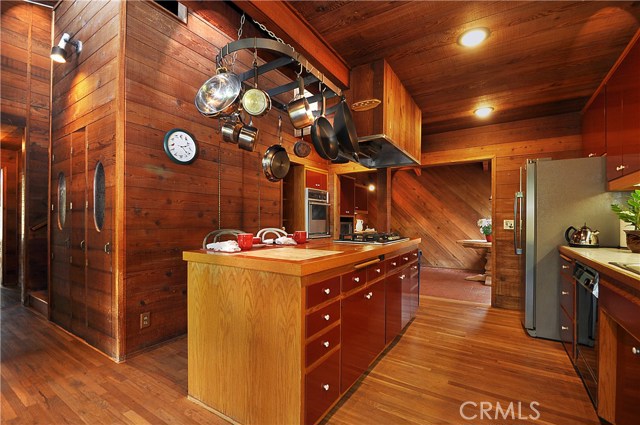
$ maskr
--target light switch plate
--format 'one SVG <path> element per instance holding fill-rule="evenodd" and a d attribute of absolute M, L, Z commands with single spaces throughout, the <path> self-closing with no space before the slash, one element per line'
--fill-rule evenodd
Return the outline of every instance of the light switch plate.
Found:
<path fill-rule="evenodd" d="M 504 220 L 503 223 L 503 228 L 506 230 L 514 230 L 514 220 Z"/>

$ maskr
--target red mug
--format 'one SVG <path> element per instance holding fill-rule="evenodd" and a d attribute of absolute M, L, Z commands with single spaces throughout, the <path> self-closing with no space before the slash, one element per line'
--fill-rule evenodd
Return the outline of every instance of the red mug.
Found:
<path fill-rule="evenodd" d="M 252 248 L 253 244 L 253 234 L 249 233 L 241 233 L 237 235 L 238 244 L 242 251 L 243 250 L 248 250 Z"/>
<path fill-rule="evenodd" d="M 299 244 L 305 243 L 306 241 L 307 236 L 307 232 L 305 231 L 295 231 L 293 235 L 293 239 Z"/>

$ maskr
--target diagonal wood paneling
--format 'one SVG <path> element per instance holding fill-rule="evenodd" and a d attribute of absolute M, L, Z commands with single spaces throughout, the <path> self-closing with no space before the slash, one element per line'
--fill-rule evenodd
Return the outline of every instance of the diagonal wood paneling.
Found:
<path fill-rule="evenodd" d="M 476 224 L 479 218 L 491 216 L 491 171 L 483 171 L 482 163 L 423 168 L 420 177 L 410 170 L 394 173 L 392 184 L 392 229 L 404 235 L 422 238 L 421 247 L 425 264 L 429 266 L 482 271 L 485 267 L 482 258 L 477 252 L 460 246 L 456 241 L 462 239 L 482 239 L 483 237 Z"/>

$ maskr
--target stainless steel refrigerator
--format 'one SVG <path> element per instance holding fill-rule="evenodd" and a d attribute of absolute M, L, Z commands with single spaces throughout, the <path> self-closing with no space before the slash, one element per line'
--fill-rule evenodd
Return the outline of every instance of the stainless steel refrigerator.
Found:
<path fill-rule="evenodd" d="M 571 226 L 579 228 L 585 224 L 593 230 L 599 230 L 599 247 L 619 247 L 619 221 L 610 208 L 610 204 L 623 202 L 621 194 L 606 191 L 606 165 L 604 157 L 593 157 L 562 160 L 529 160 L 525 167 L 526 184 L 524 193 L 521 182 L 520 191 L 516 193 L 515 204 L 516 228 L 514 234 L 514 243 L 517 254 L 523 255 L 522 321 L 524 327 L 531 336 L 556 340 L 560 340 L 559 273 L 560 261 L 557 245 L 567 245 L 564 235 L 567 228 Z"/>

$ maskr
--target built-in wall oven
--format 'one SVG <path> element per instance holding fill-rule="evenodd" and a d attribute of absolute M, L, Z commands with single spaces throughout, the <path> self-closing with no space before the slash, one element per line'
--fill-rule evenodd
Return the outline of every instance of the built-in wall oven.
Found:
<path fill-rule="evenodd" d="M 596 271 L 581 263 L 576 262 L 574 277 L 576 281 L 576 345 L 577 349 L 576 362 L 576 367 L 593 403 L 597 408 L 598 364 L 598 290 L 599 276 Z"/>
<path fill-rule="evenodd" d="M 330 230 L 330 213 L 329 192 L 322 190 L 307 188 L 305 191 L 305 221 L 307 234 L 309 238 L 316 238 L 329 237 L 331 233 Z"/>

